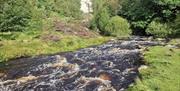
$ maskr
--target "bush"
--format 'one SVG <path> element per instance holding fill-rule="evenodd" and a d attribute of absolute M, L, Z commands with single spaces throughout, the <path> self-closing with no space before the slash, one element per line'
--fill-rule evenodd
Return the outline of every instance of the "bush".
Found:
<path fill-rule="evenodd" d="M 122 6 L 119 10 L 119 15 L 121 15 L 126 18 L 130 22 L 131 26 L 131 27 L 134 31 L 135 29 L 134 34 L 141 34 L 141 33 L 138 32 L 143 32 L 142 34 L 143 34 L 148 26 L 154 19 L 155 18 L 160 18 L 165 22 L 173 21 L 175 18 L 176 14 L 179 10 L 180 0 L 119 0 L 121 1 L 120 5 Z M 144 31 L 139 31 L 139 30 L 143 30 Z M 145 33 L 144 35 L 146 35 Z"/>
<path fill-rule="evenodd" d="M 172 30 L 167 24 L 159 22 L 160 21 L 152 21 L 148 26 L 148 28 L 146 30 L 147 34 L 153 35 L 155 37 L 167 37 L 172 34 Z"/>
<path fill-rule="evenodd" d="M 110 18 L 110 16 L 106 8 L 103 8 L 99 10 L 100 11 L 95 14 L 94 15 L 94 16 L 91 22 L 91 25 L 90 25 L 92 29 L 98 29 L 103 35 L 104 33 L 105 27 L 108 23 Z"/>
<path fill-rule="evenodd" d="M 112 1 L 106 0 L 93 0 L 94 17 L 91 22 L 90 28 L 93 29 L 97 29 L 99 30 L 101 34 L 105 35 L 118 36 L 126 36 L 130 34 L 131 32 L 129 28 L 130 28 L 130 26 L 127 20 L 124 19 L 118 16 L 113 16 L 117 14 L 117 10 L 119 6 L 118 4 L 119 0 L 110 0 Z"/>
<path fill-rule="evenodd" d="M 100 31 L 101 34 L 106 34 L 105 28 L 108 23 L 109 23 L 110 17 L 114 16 L 115 15 L 116 15 L 119 5 L 118 4 L 118 0 L 92 0 L 93 4 L 93 11 L 94 17 L 91 22 L 90 27 L 91 29 L 95 30 L 95 29 Z"/>
<path fill-rule="evenodd" d="M 180 13 L 179 13 L 176 18 L 174 22 L 170 25 L 173 25 L 171 26 L 173 29 L 173 37 L 180 37 Z"/>
<path fill-rule="evenodd" d="M 105 30 L 106 34 L 114 36 L 127 36 L 131 33 L 130 28 L 130 26 L 127 20 L 123 18 L 118 16 L 113 16 L 115 17 L 112 17 L 107 25 L 106 24 Z"/>
<path fill-rule="evenodd" d="M 30 15 L 29 7 L 27 7 L 27 1 L 25 0 L 9 0 L 7 1 L 2 2 L 4 3 L 0 3 L 0 13 L 1 11 L 0 16 L 0 32 L 15 31 L 20 31 L 24 30 L 24 29 L 28 24 L 28 20 L 29 20 L 31 16 Z"/>
<path fill-rule="evenodd" d="M 108 23 L 110 18 L 107 10 L 104 8 L 105 9 L 101 9 L 103 10 L 99 12 L 97 16 L 97 25 L 99 26 L 97 26 L 100 30 L 102 33 L 105 29 L 105 27 Z"/>

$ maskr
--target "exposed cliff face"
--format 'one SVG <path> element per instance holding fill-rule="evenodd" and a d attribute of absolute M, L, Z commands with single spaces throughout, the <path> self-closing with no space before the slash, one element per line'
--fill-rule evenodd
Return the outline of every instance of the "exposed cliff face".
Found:
<path fill-rule="evenodd" d="M 11 61 L 6 64 L 6 68 L 0 70 L 4 72 L 0 79 L 0 91 L 122 91 L 130 85 L 134 80 L 138 74 L 139 61 L 142 60 L 141 53 L 141 48 L 148 46 L 158 45 L 160 43 L 156 42 L 150 41 L 145 38 L 140 38 L 132 38 L 124 40 L 113 40 L 106 43 L 102 45 L 81 49 L 77 51 L 73 52 L 63 53 L 58 54 L 49 56 L 43 56 L 32 58 L 24 58 Z"/>
<path fill-rule="evenodd" d="M 93 12 L 92 5 L 92 4 L 91 0 L 81 0 L 81 9 L 80 10 L 84 13 L 89 13 Z"/>

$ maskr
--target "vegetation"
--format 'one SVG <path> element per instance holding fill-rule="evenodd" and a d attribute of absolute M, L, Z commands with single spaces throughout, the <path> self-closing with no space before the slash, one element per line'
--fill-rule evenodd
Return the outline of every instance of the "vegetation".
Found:
<path fill-rule="evenodd" d="M 106 32 L 112 30 L 105 30 L 107 29 L 111 29 L 108 24 L 113 21 L 109 21 L 112 20 L 111 18 L 118 15 L 128 20 L 129 23 L 132 30 L 132 34 L 139 35 L 150 35 L 156 37 L 178 37 L 179 29 L 178 20 L 180 8 L 179 9 L 180 1 L 178 0 L 132 0 L 93 0 L 93 7 L 94 11 L 93 13 L 94 17 L 91 22 L 91 28 L 95 30 L 99 30 L 100 33 L 106 35 L 110 35 L 110 32 Z M 154 26 L 154 24 L 156 24 L 159 26 Z M 158 17 L 158 21 L 156 20 Z M 119 27 L 123 27 L 121 26 L 119 25 Z M 128 35 L 128 34 L 129 33 L 125 34 Z M 164 26 L 163 28 L 161 27 Z"/>
<path fill-rule="evenodd" d="M 40 55 L 45 54 L 51 54 L 59 52 L 72 51 L 80 48 L 87 47 L 93 45 L 101 44 L 109 39 L 109 37 L 103 37 L 99 35 L 93 31 L 87 31 L 87 28 L 84 29 L 84 25 L 77 25 L 81 23 L 81 19 L 82 13 L 80 10 L 80 0 L 0 0 L 0 62 L 4 62 L 15 58 Z M 151 36 L 158 38 L 160 37 L 165 38 L 180 38 L 180 0 L 92 0 L 93 4 L 93 17 L 90 23 L 90 29 L 95 30 L 103 35 L 119 37 L 122 36 L 128 36 L 132 34 L 136 35 Z M 158 46 L 149 48 L 149 51 L 145 52 L 145 59 L 146 65 L 148 65 L 147 69 L 140 70 L 140 78 L 138 78 L 134 86 L 131 87 L 127 90 L 132 91 L 180 91 L 180 61 L 179 63 L 180 55 L 180 49 L 176 48 L 178 49 L 167 47 Z M 174 39 L 168 44 L 178 45 L 179 47 L 180 43 L 179 39 Z M 92 35 L 91 38 L 87 35 Z M 83 31 L 76 31 L 81 30 Z"/>
<path fill-rule="evenodd" d="M 171 26 L 174 31 L 173 32 L 173 36 L 178 37 L 179 39 L 180 35 L 180 12 L 179 14 L 178 12 L 177 17 L 174 22 L 171 23 Z"/>
<path fill-rule="evenodd" d="M 15 0 L 17 1 L 11 0 L 1 0 L 0 7 L 0 30 L 1 32 L 16 31 L 21 31 L 32 30 L 32 28 L 42 27 L 43 23 L 42 21 L 48 21 L 47 18 L 57 17 L 61 16 L 62 17 L 68 17 L 74 19 L 80 18 L 81 14 L 80 9 L 80 0 L 79 2 L 74 0 L 33 0 L 29 1 L 25 0 Z M 39 28 L 38 29 L 39 31 Z"/>
<path fill-rule="evenodd" d="M 147 51 L 145 54 L 145 59 L 148 66 L 148 67 L 149 68 L 140 70 L 140 79 L 137 79 L 135 86 L 129 88 L 129 91 L 179 91 L 180 89 L 180 71 L 179 73 L 180 67 L 180 61 L 179 63 L 180 55 L 180 49 L 171 48 L 167 47 L 157 46 L 156 47 L 152 47 L 148 49 L 151 51 Z M 180 43 L 179 39 L 175 39 L 177 40 L 171 40 L 173 41 L 169 43 L 171 44 L 176 44 L 176 45 Z"/>
<path fill-rule="evenodd" d="M 122 19 L 124 18 L 118 16 L 114 16 L 114 18 L 113 16 L 105 27 L 105 31 L 107 35 L 108 34 L 114 36 L 127 36 L 131 34 L 130 26 L 126 19 Z"/>
<path fill-rule="evenodd" d="M 94 4 L 94 17 L 91 22 L 91 28 L 95 30 L 95 29 L 100 31 L 100 33 L 104 35 L 120 36 L 124 35 L 122 36 L 128 36 L 130 34 L 129 29 L 130 31 L 129 25 L 126 19 L 124 19 L 121 17 L 117 16 L 117 12 L 119 7 L 118 2 L 120 1 L 116 0 L 93 0 Z"/>
<path fill-rule="evenodd" d="M 0 3 L 0 29 L 1 32 L 10 31 L 20 31 L 24 30 L 24 29 L 27 25 L 28 24 L 28 20 L 31 16 L 30 15 L 30 10 L 28 10 L 28 6 L 23 6 L 28 2 L 21 0 L 16 0 L 18 1 L 11 0 L 7 0 L 9 1 L 4 1 Z"/>
<path fill-rule="evenodd" d="M 100 37 L 100 36 L 96 38 L 83 38 L 78 36 L 72 35 L 71 36 L 60 32 L 50 31 L 45 31 L 41 32 L 37 31 L 39 32 L 16 32 L 8 34 L 3 34 L 4 38 L 1 42 L 0 40 L 0 62 L 4 61 L 8 61 L 8 60 L 20 57 L 34 56 L 44 54 L 51 54 L 59 52 L 71 51 L 82 48 L 87 47 L 93 45 L 97 45 L 102 43 L 108 40 L 110 38 Z M 53 35 L 54 39 L 50 39 Z M 9 38 L 13 39 L 14 40 L 9 40 Z"/>
<path fill-rule="evenodd" d="M 161 20 L 162 22 L 160 23 L 169 23 L 174 21 L 179 12 L 180 2 L 179 0 L 132 0 L 122 0 L 120 3 L 120 4 L 122 7 L 119 11 L 119 15 L 123 16 L 123 17 L 127 18 L 130 23 L 133 30 L 133 34 L 146 35 L 146 33 L 145 31 L 150 23 L 156 18 L 162 19 Z M 156 31 L 158 31 L 157 29 Z M 173 31 L 175 31 L 174 29 Z"/>
<path fill-rule="evenodd" d="M 155 36 L 156 37 L 167 37 L 167 36 L 172 34 L 172 29 L 166 24 L 161 23 L 157 21 L 152 21 L 148 26 L 146 30 L 147 34 L 151 34 Z"/>
<path fill-rule="evenodd" d="M 60 52 L 68 51 L 72 51 L 80 48 L 87 47 L 87 46 L 100 44 L 106 41 L 107 41 L 108 38 L 104 37 L 102 37 L 94 33 L 89 34 L 88 36 L 92 34 L 93 36 L 95 35 L 95 38 L 91 37 L 84 37 L 77 34 L 78 35 L 72 34 L 66 34 L 64 33 L 65 29 L 60 31 L 56 31 L 56 27 L 60 27 L 62 29 L 67 26 L 66 24 L 70 24 L 68 26 L 72 24 L 77 24 L 77 26 L 73 28 L 75 33 L 76 29 L 82 30 L 79 28 L 83 27 L 78 25 L 81 18 L 80 4 L 80 0 L 29 0 L 31 1 L 23 0 L 0 0 L 0 62 L 5 61 L 7 61 L 11 59 L 22 57 L 39 55 L 44 54 L 50 54 Z M 55 24 L 59 22 L 60 20 L 63 24 Z"/>

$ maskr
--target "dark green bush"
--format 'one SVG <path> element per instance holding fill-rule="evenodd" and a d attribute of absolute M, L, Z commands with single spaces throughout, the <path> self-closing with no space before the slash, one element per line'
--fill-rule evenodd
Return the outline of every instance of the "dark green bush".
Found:
<path fill-rule="evenodd" d="M 130 26 L 127 20 L 123 18 L 118 16 L 113 16 L 115 17 L 112 17 L 107 25 L 106 24 L 105 31 L 106 33 L 113 36 L 127 36 L 131 34 Z"/>
<path fill-rule="evenodd" d="M 173 30 L 173 35 L 171 36 L 176 37 L 180 37 L 180 13 L 179 13 L 176 18 L 174 22 L 171 23 L 171 26 Z"/>
<path fill-rule="evenodd" d="M 93 11 L 94 17 L 91 22 L 90 26 L 91 26 L 90 28 L 98 30 L 103 34 L 107 35 L 108 34 L 106 30 L 105 32 L 105 28 L 106 26 L 109 22 L 111 17 L 115 15 L 116 15 L 119 5 L 118 4 L 118 0 L 92 0 L 93 2 L 93 7 L 94 13 Z"/>
<path fill-rule="evenodd" d="M 164 21 L 163 22 L 169 23 L 167 22 L 172 21 L 176 18 L 176 14 L 179 9 L 180 5 L 180 0 L 121 0 L 120 6 L 121 4 L 122 8 L 119 9 L 119 15 L 123 16 L 123 17 L 127 18 L 131 25 L 131 27 L 134 31 L 135 29 L 134 34 L 140 34 L 136 32 L 144 32 L 149 24 L 150 23 L 156 18 L 162 18 L 160 19 Z M 143 31 L 139 31 L 140 30 L 144 30 Z M 139 30 L 137 31 L 135 30 Z"/>
<path fill-rule="evenodd" d="M 28 2 L 25 0 L 6 0 L 8 1 L 3 1 L 3 3 L 1 3 L 0 12 L 0 32 L 15 31 L 23 31 L 24 29 L 28 24 L 28 20 L 29 20 L 31 16 L 30 15 L 30 11 L 28 6 L 27 8 L 28 4 L 27 6 Z"/>
<path fill-rule="evenodd" d="M 110 17 L 108 12 L 105 8 L 101 10 L 96 16 L 96 20 L 97 26 L 100 31 L 104 33 L 105 27 L 108 23 L 110 18 Z"/>

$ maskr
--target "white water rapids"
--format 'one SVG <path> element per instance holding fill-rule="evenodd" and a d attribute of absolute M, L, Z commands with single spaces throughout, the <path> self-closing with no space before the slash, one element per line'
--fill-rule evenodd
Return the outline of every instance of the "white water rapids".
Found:
<path fill-rule="evenodd" d="M 89 13 L 93 12 L 92 5 L 92 4 L 91 0 L 81 0 L 81 6 L 80 10 L 84 13 L 86 14 Z"/>

